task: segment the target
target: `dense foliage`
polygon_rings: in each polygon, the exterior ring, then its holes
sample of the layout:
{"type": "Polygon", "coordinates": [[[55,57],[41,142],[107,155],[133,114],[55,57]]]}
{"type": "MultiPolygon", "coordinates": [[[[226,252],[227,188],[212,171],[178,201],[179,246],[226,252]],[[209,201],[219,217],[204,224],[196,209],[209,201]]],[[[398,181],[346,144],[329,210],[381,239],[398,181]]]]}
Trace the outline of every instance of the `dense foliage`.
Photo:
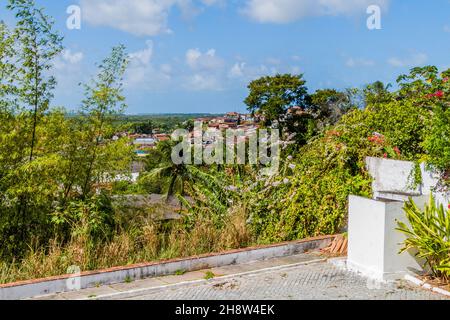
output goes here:
{"type": "Polygon", "coordinates": [[[7,260],[19,259],[25,254],[32,242],[45,243],[52,238],[68,239],[71,235],[71,228],[61,225],[61,219],[52,218],[64,212],[70,215],[74,202],[83,201],[87,207],[98,189],[98,185],[129,169],[131,157],[131,150],[124,140],[111,141],[112,128],[111,124],[114,114],[119,112],[123,99],[121,95],[121,78],[126,65],[126,54],[123,47],[114,48],[111,55],[99,67],[99,73],[91,84],[85,85],[86,96],[78,117],[68,119],[62,110],[49,109],[56,80],[48,74],[52,66],[51,60],[61,51],[61,38],[52,29],[51,20],[40,10],[36,9],[32,0],[10,1],[9,9],[16,13],[17,25],[12,31],[4,24],[0,23],[3,37],[1,48],[1,85],[3,89],[0,98],[0,213],[0,258],[7,260]]]}
{"type": "Polygon", "coordinates": [[[286,159],[284,174],[273,181],[266,182],[254,195],[252,203],[254,207],[250,210],[253,225],[262,242],[288,240],[338,232],[346,226],[347,199],[350,194],[369,196],[371,192],[371,181],[365,169],[365,157],[370,156],[387,157],[397,159],[414,159],[421,151],[420,144],[426,134],[424,122],[420,119],[427,116],[427,112],[407,102],[392,102],[376,106],[369,106],[363,110],[356,109],[346,115],[332,128],[302,147],[298,153],[286,159]]]}

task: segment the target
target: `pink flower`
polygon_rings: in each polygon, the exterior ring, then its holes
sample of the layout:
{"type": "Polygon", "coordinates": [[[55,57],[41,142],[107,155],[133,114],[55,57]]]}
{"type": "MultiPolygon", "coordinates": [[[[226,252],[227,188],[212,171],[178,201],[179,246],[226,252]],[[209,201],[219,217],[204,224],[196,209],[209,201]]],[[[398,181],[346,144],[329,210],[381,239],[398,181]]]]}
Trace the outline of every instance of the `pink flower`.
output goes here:
{"type": "Polygon", "coordinates": [[[383,157],[385,158],[389,158],[388,157],[387,153],[384,153],[383,157]]]}

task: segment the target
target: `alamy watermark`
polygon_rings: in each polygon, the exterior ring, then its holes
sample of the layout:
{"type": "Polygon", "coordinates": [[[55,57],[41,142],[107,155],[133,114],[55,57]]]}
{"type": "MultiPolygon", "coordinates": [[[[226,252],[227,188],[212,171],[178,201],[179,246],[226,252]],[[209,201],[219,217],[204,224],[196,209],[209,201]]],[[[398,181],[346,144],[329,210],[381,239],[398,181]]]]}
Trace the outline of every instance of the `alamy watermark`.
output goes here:
{"type": "Polygon", "coordinates": [[[366,14],[370,15],[367,19],[367,28],[370,30],[380,30],[382,29],[381,20],[381,10],[380,6],[376,5],[371,5],[367,7],[366,14]]]}
{"type": "Polygon", "coordinates": [[[66,27],[70,30],[80,30],[81,28],[81,8],[77,5],[70,5],[66,10],[66,12],[69,16],[66,21],[66,27]]]}
{"type": "Polygon", "coordinates": [[[172,150],[172,160],[174,164],[200,165],[225,164],[231,165],[236,164],[262,165],[261,174],[264,175],[272,176],[278,173],[280,161],[280,134],[278,129],[260,129],[252,128],[246,131],[242,129],[227,129],[224,131],[214,128],[203,129],[203,123],[199,121],[195,122],[193,132],[183,129],[175,130],[172,136],[172,140],[179,142],[172,150]]]}
{"type": "Polygon", "coordinates": [[[76,291],[81,290],[81,270],[79,266],[78,266],[72,265],[74,266],[70,266],[67,270],[67,274],[71,274],[71,275],[66,281],[66,286],[69,291],[76,291]]]}

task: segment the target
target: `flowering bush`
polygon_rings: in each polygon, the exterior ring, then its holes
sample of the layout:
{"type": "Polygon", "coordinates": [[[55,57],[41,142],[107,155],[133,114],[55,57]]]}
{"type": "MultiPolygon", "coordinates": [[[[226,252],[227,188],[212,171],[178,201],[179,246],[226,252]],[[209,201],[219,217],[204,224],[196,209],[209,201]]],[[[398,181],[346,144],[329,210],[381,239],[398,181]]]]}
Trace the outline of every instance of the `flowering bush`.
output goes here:
{"type": "Polygon", "coordinates": [[[448,133],[450,130],[450,84],[449,80],[450,74],[450,69],[443,72],[439,73],[437,68],[431,66],[422,68],[414,68],[409,75],[404,75],[399,78],[399,82],[401,89],[398,94],[402,99],[406,99],[418,107],[427,110],[428,114],[423,120],[426,126],[427,130],[426,134],[422,143],[423,151],[423,159],[431,167],[441,173],[443,184],[448,185],[450,178],[450,137],[448,133]]]}
{"type": "Polygon", "coordinates": [[[425,120],[430,113],[425,109],[417,107],[411,103],[399,101],[392,102],[369,106],[364,110],[355,110],[344,116],[338,124],[300,149],[295,157],[286,159],[281,175],[275,179],[280,183],[267,183],[254,190],[249,199],[248,209],[251,216],[250,220],[255,234],[259,237],[260,242],[282,241],[339,232],[346,224],[348,198],[350,194],[365,196],[371,196],[371,180],[366,171],[365,158],[369,156],[414,160],[424,152],[421,146],[426,133],[425,120]],[[288,178],[289,184],[281,183],[288,178]]]}

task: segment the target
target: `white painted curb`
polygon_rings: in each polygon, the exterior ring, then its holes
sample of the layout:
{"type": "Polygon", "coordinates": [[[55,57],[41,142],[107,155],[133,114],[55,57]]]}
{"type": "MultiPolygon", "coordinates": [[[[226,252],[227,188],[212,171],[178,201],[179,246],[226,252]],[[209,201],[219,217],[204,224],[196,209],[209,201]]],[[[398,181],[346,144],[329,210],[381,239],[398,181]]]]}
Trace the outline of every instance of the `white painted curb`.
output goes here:
{"type": "Polygon", "coordinates": [[[404,279],[414,284],[427,290],[433,291],[433,292],[444,295],[448,297],[450,297],[450,292],[446,290],[436,287],[433,286],[429,284],[424,281],[417,278],[411,275],[408,274],[404,276],[404,279]]]}

